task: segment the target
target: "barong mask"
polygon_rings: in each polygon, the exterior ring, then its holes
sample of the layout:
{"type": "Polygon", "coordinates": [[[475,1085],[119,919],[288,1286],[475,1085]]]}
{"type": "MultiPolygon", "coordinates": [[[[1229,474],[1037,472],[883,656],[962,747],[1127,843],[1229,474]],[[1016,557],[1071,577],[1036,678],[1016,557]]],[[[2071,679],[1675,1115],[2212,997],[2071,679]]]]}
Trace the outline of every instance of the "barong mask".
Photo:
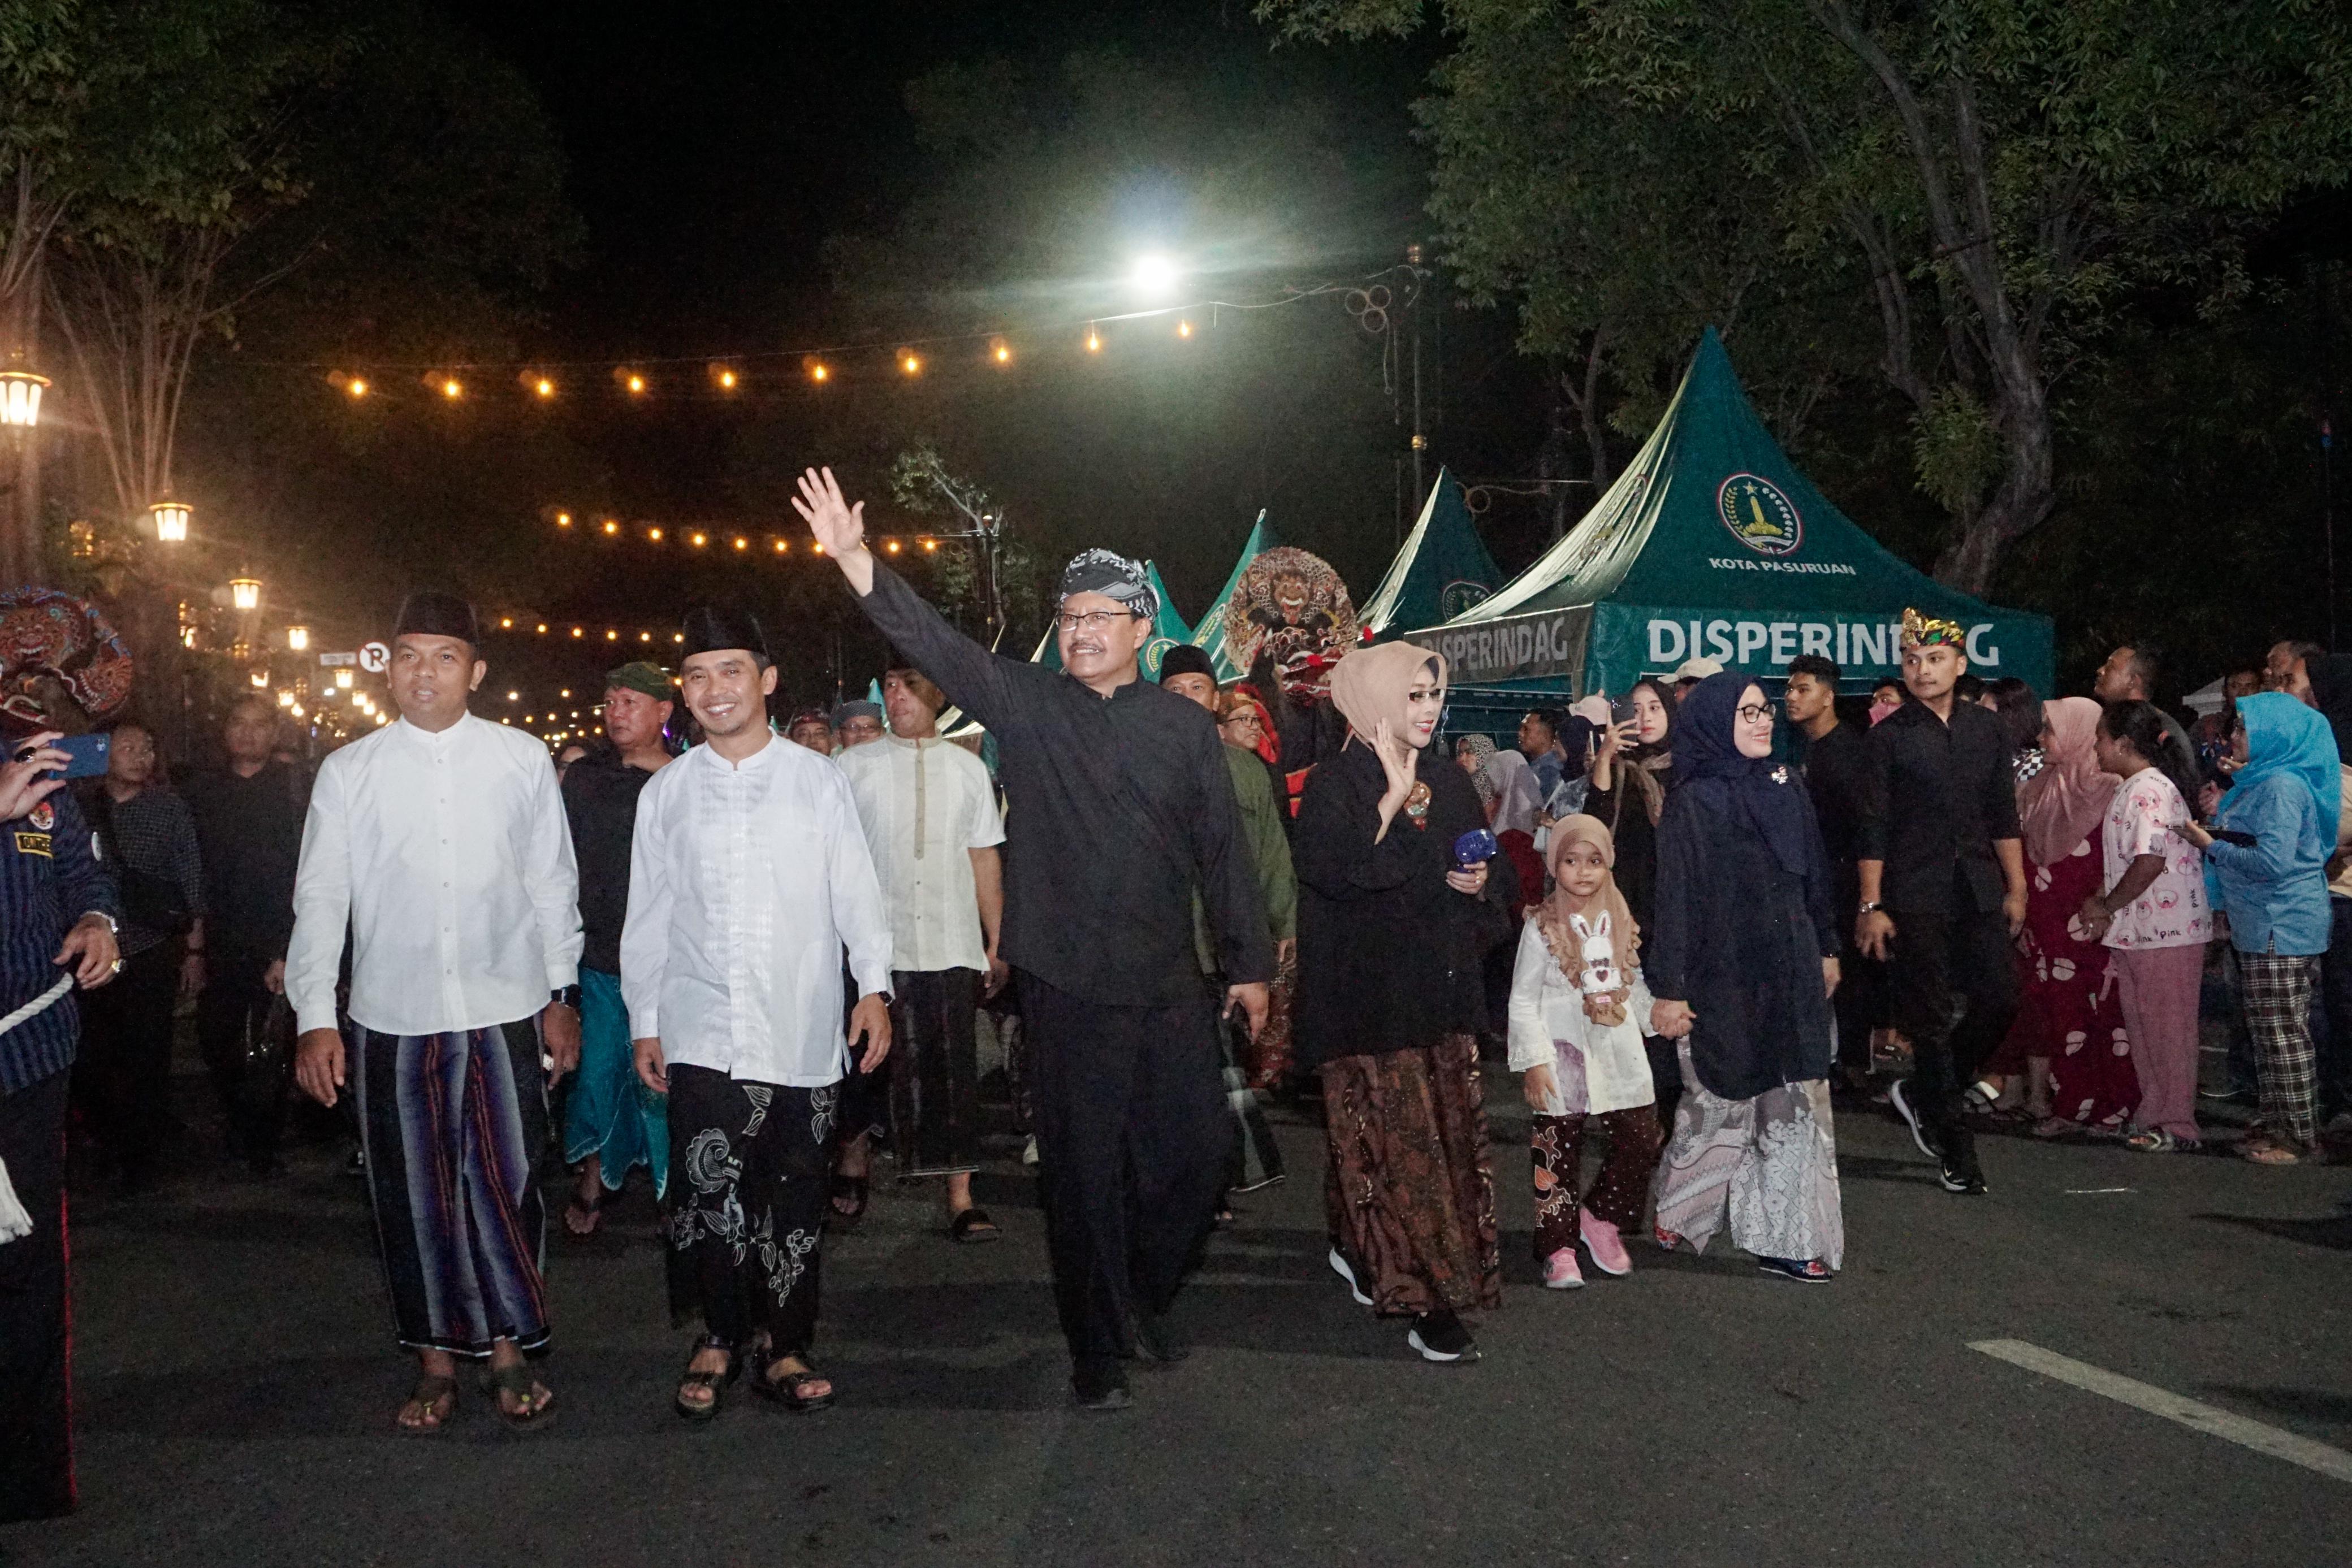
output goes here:
{"type": "Polygon", "coordinates": [[[134,662],[126,645],[99,611],[89,602],[50,589],[26,586],[0,595],[0,707],[5,710],[5,727],[14,736],[56,727],[67,697],[94,723],[105,722],[123,706],[131,692],[134,662]]]}
{"type": "Polygon", "coordinates": [[[1224,608],[1228,658],[1241,670],[1255,671],[1262,655],[1270,658],[1282,688],[1295,700],[1309,704],[1322,699],[1328,690],[1331,670],[1361,641],[1357,615],[1344,582],[1328,564],[1307,551],[1278,546],[1259,554],[1244,571],[1224,608]]]}

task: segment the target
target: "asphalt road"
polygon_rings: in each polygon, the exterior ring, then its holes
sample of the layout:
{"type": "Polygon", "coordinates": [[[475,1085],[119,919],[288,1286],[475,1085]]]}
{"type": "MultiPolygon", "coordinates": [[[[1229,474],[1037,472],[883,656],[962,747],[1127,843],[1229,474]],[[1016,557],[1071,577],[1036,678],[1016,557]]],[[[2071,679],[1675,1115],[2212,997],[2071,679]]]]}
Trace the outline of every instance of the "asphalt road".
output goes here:
{"type": "Polygon", "coordinates": [[[1970,1342],[2015,1339],[2331,1446],[2352,1448],[2352,1168],[2257,1169],[2226,1158],[1987,1141],[1990,1197],[1950,1197],[1892,1123],[1857,1113],[1838,1126],[1849,1242],[1846,1272],[1825,1289],[1768,1279],[1740,1254],[1667,1258],[1640,1242],[1632,1278],[1559,1295],[1534,1288],[1524,1116],[1508,1080],[1489,1074],[1508,1286],[1475,1367],[1428,1366],[1351,1301],[1323,1263],[1319,1133],[1283,1124],[1290,1182],[1248,1197],[1174,1313],[1197,1351],[1181,1368],[1136,1376],[1137,1407],[1109,1417],[1070,1410],[1033,1192],[1010,1154],[980,1181],[1006,1242],[959,1249],[939,1237],[936,1191],[882,1185],[863,1229],[828,1243],[820,1362],[843,1390],[835,1410],[798,1418],[738,1395],[710,1428],[688,1428],[667,1407],[689,1335],[668,1326],[650,1202],[635,1188],[593,1242],[551,1245],[559,1424],[530,1438],[507,1434],[473,1392],[446,1437],[398,1439],[389,1422],[414,1367],[393,1352],[365,1208],[328,1147],[298,1151],[291,1176],[267,1186],[234,1181],[191,1156],[160,1197],[82,1201],[73,1235],[83,1510],[69,1521],[0,1529],[0,1559],[20,1563],[355,1564],[1432,1563],[2245,1563],[2293,1568],[2352,1561],[2352,1484],[1971,1351],[1970,1342]]]}

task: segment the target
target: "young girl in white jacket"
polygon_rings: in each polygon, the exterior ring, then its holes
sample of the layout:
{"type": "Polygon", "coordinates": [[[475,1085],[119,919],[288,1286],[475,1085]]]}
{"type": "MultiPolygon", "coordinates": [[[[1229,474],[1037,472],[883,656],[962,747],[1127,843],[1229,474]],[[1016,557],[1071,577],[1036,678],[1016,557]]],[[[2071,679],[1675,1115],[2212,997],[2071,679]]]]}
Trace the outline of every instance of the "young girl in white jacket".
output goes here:
{"type": "Polygon", "coordinates": [[[1621,1232],[1642,1222],[1662,1137],[1643,1035],[1650,1034],[1653,1002],[1637,965],[1638,932],[1612,877],[1614,845],[1609,829],[1595,817],[1576,814],[1553,825],[1546,852],[1554,891],[1528,913],[1516,962],[1508,1017],[1509,1067],[1523,1074],[1523,1091],[1534,1113],[1531,1144],[1536,1205],[1535,1248],[1548,1289],[1582,1286],[1576,1245],[1581,1239],[1595,1267],[1611,1275],[1624,1275],[1632,1266],[1621,1232]],[[1609,1145],[1596,1180],[1579,1198],[1585,1134],[1597,1124],[1609,1145]]]}

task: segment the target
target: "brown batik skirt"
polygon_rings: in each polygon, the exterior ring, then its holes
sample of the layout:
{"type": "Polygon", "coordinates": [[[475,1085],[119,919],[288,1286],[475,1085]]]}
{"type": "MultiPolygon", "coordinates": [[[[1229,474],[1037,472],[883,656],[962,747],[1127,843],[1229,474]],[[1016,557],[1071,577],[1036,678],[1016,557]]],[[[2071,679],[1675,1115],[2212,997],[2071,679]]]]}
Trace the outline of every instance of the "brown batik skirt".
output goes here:
{"type": "Polygon", "coordinates": [[[1426,1048],[1335,1059],[1320,1068],[1330,1157],[1325,1193],[1330,1235],[1381,1315],[1419,1315],[1443,1307],[1464,1312],[1499,1306],[1500,1254],[1475,1040],[1459,1033],[1426,1048]]]}

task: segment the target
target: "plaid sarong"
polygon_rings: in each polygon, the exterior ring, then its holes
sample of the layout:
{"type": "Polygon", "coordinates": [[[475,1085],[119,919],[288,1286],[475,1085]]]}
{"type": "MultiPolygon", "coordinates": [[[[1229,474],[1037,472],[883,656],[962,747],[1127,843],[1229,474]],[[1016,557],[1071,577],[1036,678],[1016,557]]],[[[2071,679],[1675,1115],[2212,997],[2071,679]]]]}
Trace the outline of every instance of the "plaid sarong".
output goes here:
{"type": "Polygon", "coordinates": [[[2313,956],[2240,953],[2242,1000],[2247,1025],[2256,1048],[2261,1124],[2273,1136],[2305,1150],[2313,1146],[2316,1134],[2315,1045],[2310,1031],[2309,1018],[2316,959],[2313,956]]]}

